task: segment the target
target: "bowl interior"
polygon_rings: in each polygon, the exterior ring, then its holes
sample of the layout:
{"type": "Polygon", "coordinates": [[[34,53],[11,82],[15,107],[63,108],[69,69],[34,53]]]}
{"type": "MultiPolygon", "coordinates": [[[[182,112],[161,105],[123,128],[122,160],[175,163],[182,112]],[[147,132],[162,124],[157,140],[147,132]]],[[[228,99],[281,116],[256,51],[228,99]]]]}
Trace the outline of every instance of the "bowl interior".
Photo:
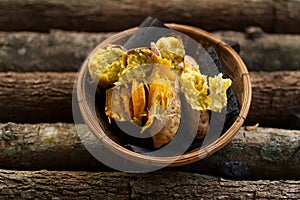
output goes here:
{"type": "MultiPolygon", "coordinates": [[[[194,162],[204,158],[214,153],[227,144],[234,136],[242,125],[247,115],[250,106],[251,96],[251,86],[248,72],[243,62],[233,49],[219,39],[208,33],[198,28],[183,25],[173,24],[166,24],[171,28],[189,36],[198,42],[205,48],[214,47],[223,66],[224,71],[232,81],[232,88],[239,101],[240,109],[240,113],[229,129],[224,133],[215,141],[208,146],[199,148],[176,157],[175,162],[173,157],[157,157],[140,154],[126,149],[123,145],[127,143],[142,143],[146,146],[152,144],[151,138],[147,139],[140,139],[132,137],[124,136],[116,126],[112,126],[109,122],[104,112],[105,104],[105,91],[98,88],[96,94],[92,92],[91,83],[91,79],[88,72],[88,59],[83,64],[79,76],[77,87],[77,91],[78,99],[85,99],[87,100],[80,105],[80,109],[85,122],[94,134],[103,141],[106,146],[117,154],[136,162],[144,164],[158,165],[163,165],[173,159],[172,166],[178,166],[194,162]],[[96,101],[96,105],[92,100],[94,97],[96,101]],[[93,112],[95,107],[96,114],[93,112]]],[[[97,46],[90,54],[88,58],[92,55],[99,49],[109,44],[121,44],[129,38],[137,28],[133,28],[122,32],[121,32],[107,39],[97,46]]]]}

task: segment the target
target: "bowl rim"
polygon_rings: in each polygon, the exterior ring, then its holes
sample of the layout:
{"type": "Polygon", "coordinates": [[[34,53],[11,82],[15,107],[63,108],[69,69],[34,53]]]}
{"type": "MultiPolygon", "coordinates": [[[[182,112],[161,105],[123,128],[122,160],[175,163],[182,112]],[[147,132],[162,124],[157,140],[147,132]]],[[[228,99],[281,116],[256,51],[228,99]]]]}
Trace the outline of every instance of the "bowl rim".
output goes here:
{"type": "Polygon", "coordinates": [[[100,48],[111,43],[121,37],[131,35],[138,27],[131,28],[115,34],[106,39],[95,47],[89,54],[83,63],[78,74],[76,86],[77,97],[80,110],[85,123],[93,134],[102,141],[103,145],[118,155],[138,163],[156,166],[181,166],[195,162],[205,158],[213,154],[225,146],[236,135],[246,119],[251,103],[252,91],[249,73],[244,63],[238,54],[228,45],[220,39],[213,35],[199,28],[186,25],[172,23],[170,24],[164,24],[168,27],[180,32],[184,32],[188,31],[191,33],[204,36],[213,43],[220,46],[232,56],[237,62],[243,73],[241,78],[242,78],[245,93],[242,97],[242,102],[239,114],[228,130],[212,143],[199,149],[178,156],[166,157],[161,157],[145,155],[131,151],[120,145],[108,137],[99,125],[99,121],[97,117],[93,115],[93,113],[90,108],[84,94],[85,79],[88,73],[88,62],[90,57],[100,48]]]}

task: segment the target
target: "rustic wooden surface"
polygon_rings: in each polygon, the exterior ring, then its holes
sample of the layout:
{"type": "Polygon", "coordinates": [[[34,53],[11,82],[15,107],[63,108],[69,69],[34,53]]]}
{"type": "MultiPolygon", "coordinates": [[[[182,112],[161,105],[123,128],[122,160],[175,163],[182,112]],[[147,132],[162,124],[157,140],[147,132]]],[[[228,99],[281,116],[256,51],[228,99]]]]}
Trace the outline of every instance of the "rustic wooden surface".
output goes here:
{"type": "MultiPolygon", "coordinates": [[[[83,33],[53,30],[49,33],[17,32],[0,32],[0,71],[16,71],[20,72],[41,71],[54,71],[58,72],[69,71],[77,71],[85,58],[94,47],[105,39],[114,33],[83,33]]],[[[246,38],[246,34],[242,32],[225,31],[213,32],[217,37],[233,40],[239,42],[241,49],[240,55],[250,71],[258,71],[262,70],[266,71],[287,70],[300,70],[299,58],[300,50],[300,35],[276,34],[268,34],[264,33],[261,37],[253,40],[246,38]]]]}
{"type": "MultiPolygon", "coordinates": [[[[180,167],[163,169],[166,170],[174,170],[207,174],[224,177],[243,179],[300,179],[300,173],[299,169],[300,159],[300,131],[269,128],[261,128],[251,131],[246,131],[242,127],[239,132],[229,144],[215,154],[201,161],[188,165],[180,167]]],[[[20,124],[9,123],[5,124],[0,124],[0,162],[0,168],[24,170],[38,170],[42,169],[55,170],[65,170],[112,171],[108,167],[104,166],[89,154],[81,142],[74,125],[61,123],[51,124],[20,124]]],[[[85,141],[90,141],[89,145],[93,145],[93,140],[86,139],[85,141]]]]}
{"type": "MultiPolygon", "coordinates": [[[[206,159],[189,165],[173,168],[168,167],[153,173],[141,174],[133,174],[117,172],[100,163],[87,152],[77,135],[73,124],[61,123],[72,121],[71,98],[75,73],[48,73],[50,72],[76,72],[89,51],[113,33],[88,33],[59,31],[54,29],[60,29],[78,31],[119,31],[137,25],[147,16],[159,17],[162,21],[187,24],[202,28],[208,31],[221,30],[230,30],[243,31],[250,26],[261,26],[264,31],[271,33],[300,33],[300,0],[230,1],[221,0],[216,3],[206,0],[199,1],[165,0],[159,2],[126,0],[110,1],[105,0],[67,1],[49,0],[37,1],[0,0],[0,73],[0,122],[27,122],[32,124],[0,123],[0,199],[77,199],[242,199],[300,199],[300,130],[293,130],[269,128],[261,128],[251,131],[245,131],[243,127],[230,143],[218,152],[206,159]],[[54,171],[11,171],[14,170],[41,170],[41,168],[54,171]],[[45,33],[23,32],[5,32],[8,31],[37,31],[45,33]],[[61,122],[50,124],[42,123],[34,124],[36,122],[61,122]],[[14,73],[41,71],[45,73],[14,73]]],[[[246,123],[251,125],[259,121],[261,126],[267,126],[291,128],[300,126],[290,119],[292,114],[300,112],[299,35],[281,35],[264,33],[253,39],[246,39],[246,35],[241,32],[224,31],[214,33],[223,38],[235,40],[241,44],[241,56],[251,71],[299,70],[294,72],[289,71],[277,72],[250,72],[253,88],[253,100],[246,123]]]]}
{"type": "Polygon", "coordinates": [[[173,172],[138,174],[132,174],[117,172],[109,173],[97,172],[77,172],[55,171],[18,171],[0,170],[0,198],[4,200],[13,199],[17,200],[32,199],[73,199],[77,200],[90,199],[94,200],[99,199],[168,199],[220,199],[300,199],[300,181],[284,180],[280,180],[272,181],[268,180],[252,181],[235,181],[191,173],[173,172]]]}
{"type": "MultiPolygon", "coordinates": [[[[73,122],[72,109],[72,94],[74,82],[76,77],[76,73],[59,73],[49,72],[19,73],[10,72],[6,73],[0,73],[0,121],[3,122],[13,121],[18,122],[73,122]]],[[[293,124],[289,124],[289,119],[293,113],[299,112],[300,108],[300,86],[299,88],[300,71],[284,71],[282,72],[251,72],[250,75],[253,88],[253,95],[252,102],[249,114],[247,118],[247,123],[251,124],[259,122],[261,126],[286,127],[293,127],[293,124]]]]}
{"type": "Polygon", "coordinates": [[[52,28],[56,28],[68,30],[89,31],[105,31],[122,30],[126,28],[138,25],[145,17],[150,16],[157,17],[166,22],[183,23],[201,27],[209,31],[222,29],[231,30],[244,30],[245,27],[252,25],[261,26],[266,32],[296,33],[300,32],[299,28],[300,18],[298,14],[300,11],[300,2],[297,0],[267,0],[261,1],[253,0],[243,1],[233,0],[231,1],[223,0],[213,3],[208,0],[197,1],[187,0],[162,0],[158,3],[154,1],[145,1],[121,0],[117,1],[99,0],[87,0],[83,2],[78,0],[70,1],[46,0],[42,1],[36,0],[27,1],[9,0],[0,0],[0,30],[11,31],[47,31],[52,28]]]}

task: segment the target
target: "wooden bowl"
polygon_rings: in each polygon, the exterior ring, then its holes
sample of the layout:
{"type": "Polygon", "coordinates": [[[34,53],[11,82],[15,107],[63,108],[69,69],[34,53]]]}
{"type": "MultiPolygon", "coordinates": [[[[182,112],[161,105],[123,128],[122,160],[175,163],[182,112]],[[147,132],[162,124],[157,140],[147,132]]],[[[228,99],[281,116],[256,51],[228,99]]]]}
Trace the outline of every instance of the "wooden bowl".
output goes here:
{"type": "MultiPolygon", "coordinates": [[[[208,146],[174,157],[158,157],[145,155],[134,152],[127,149],[114,140],[112,136],[114,132],[109,127],[105,121],[107,120],[105,116],[100,114],[96,115],[93,111],[95,107],[95,103],[90,101],[91,95],[96,95],[89,93],[90,82],[88,80],[89,76],[88,67],[88,59],[85,60],[79,73],[77,83],[77,96],[80,101],[79,105],[82,116],[85,122],[95,136],[101,140],[105,146],[118,155],[138,163],[154,166],[165,166],[170,164],[170,166],[179,166],[192,163],[207,157],[224,147],[236,134],[244,122],[249,110],[252,92],[250,78],[246,67],[240,57],[232,48],[222,41],[209,33],[198,28],[184,25],[174,24],[166,24],[167,26],[192,38],[199,43],[205,48],[212,46],[214,47],[224,68],[224,72],[233,80],[232,85],[233,90],[238,97],[240,108],[240,113],[229,129],[216,140],[208,146]]],[[[88,58],[95,53],[98,49],[110,44],[114,44],[121,41],[125,41],[133,34],[137,27],[115,34],[98,45],[90,54],[88,58]]]]}

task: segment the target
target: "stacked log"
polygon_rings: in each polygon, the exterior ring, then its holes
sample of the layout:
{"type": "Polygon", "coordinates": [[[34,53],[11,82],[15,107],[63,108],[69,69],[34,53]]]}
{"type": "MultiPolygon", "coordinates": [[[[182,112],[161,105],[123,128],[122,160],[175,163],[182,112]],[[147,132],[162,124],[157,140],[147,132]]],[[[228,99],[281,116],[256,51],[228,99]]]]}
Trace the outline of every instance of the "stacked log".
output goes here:
{"type": "MultiPolygon", "coordinates": [[[[188,172],[201,173],[230,178],[247,179],[258,179],[263,177],[265,179],[296,179],[300,178],[299,163],[300,165],[300,131],[269,128],[261,128],[251,131],[246,131],[243,127],[230,143],[214,155],[196,163],[180,167],[163,169],[165,170],[175,170],[188,172]],[[236,167],[237,174],[234,174],[234,170],[230,173],[227,171],[236,167]]],[[[44,169],[59,170],[112,171],[109,168],[103,165],[88,153],[80,139],[73,124],[60,123],[48,124],[44,123],[34,124],[24,124],[6,123],[0,125],[1,140],[0,141],[0,168],[26,170],[40,170],[44,169]]],[[[87,138],[86,141],[90,141],[87,145],[94,146],[93,141],[87,138]]]]}
{"type": "Polygon", "coordinates": [[[161,199],[165,198],[180,199],[196,199],[200,198],[215,199],[217,196],[225,199],[277,199],[281,198],[292,199],[298,199],[300,195],[299,188],[300,181],[287,180],[283,181],[270,180],[250,181],[235,181],[197,174],[180,172],[149,173],[147,174],[132,174],[117,172],[77,172],[55,171],[16,171],[0,170],[0,180],[9,180],[9,184],[7,183],[1,185],[0,195],[2,200],[14,199],[18,200],[29,199],[74,199],[78,200],[91,199],[161,199]]]}
{"type": "Polygon", "coordinates": [[[87,31],[92,31],[96,32],[103,31],[119,31],[133,26],[137,26],[142,20],[148,16],[157,17],[165,22],[187,24],[199,27],[209,31],[220,30],[234,30],[243,31],[246,27],[255,25],[262,27],[264,31],[268,32],[289,33],[299,33],[299,28],[300,18],[298,14],[300,11],[300,2],[296,0],[267,0],[261,1],[253,0],[241,1],[237,0],[212,2],[208,0],[197,1],[187,0],[162,0],[158,3],[153,1],[129,1],[125,0],[115,1],[102,0],[72,1],[72,2],[65,0],[61,1],[53,0],[46,0],[42,1],[36,0],[27,1],[9,0],[11,1],[3,0],[0,3],[0,29],[7,31],[38,31],[47,32],[52,28],[68,30],[87,31]],[[22,16],[21,20],[19,16],[22,16]]]}
{"type": "MultiPolygon", "coordinates": [[[[32,122],[36,123],[43,122],[73,122],[72,109],[72,96],[73,88],[77,73],[71,72],[60,73],[56,72],[30,72],[24,73],[8,72],[4,72],[0,74],[0,113],[4,113],[0,117],[0,121],[5,122],[13,121],[16,122],[32,122]]],[[[298,80],[300,79],[300,71],[285,71],[281,72],[251,72],[250,75],[253,88],[253,97],[251,106],[247,121],[248,124],[259,123],[263,126],[267,126],[284,128],[294,126],[289,121],[293,114],[300,111],[300,84],[298,80]]]]}
{"type": "MultiPolygon", "coordinates": [[[[66,72],[77,71],[89,52],[98,44],[115,33],[83,33],[55,30],[51,30],[50,33],[20,32],[0,32],[0,72],[12,71],[19,72],[32,72],[36,71],[43,72],[66,72]]],[[[212,33],[219,38],[238,42],[241,48],[240,53],[241,56],[250,71],[273,71],[296,70],[300,70],[298,55],[300,54],[300,35],[276,34],[271,34],[263,33],[261,37],[253,39],[247,38],[247,34],[243,32],[227,31],[220,31],[212,33]]]]}

